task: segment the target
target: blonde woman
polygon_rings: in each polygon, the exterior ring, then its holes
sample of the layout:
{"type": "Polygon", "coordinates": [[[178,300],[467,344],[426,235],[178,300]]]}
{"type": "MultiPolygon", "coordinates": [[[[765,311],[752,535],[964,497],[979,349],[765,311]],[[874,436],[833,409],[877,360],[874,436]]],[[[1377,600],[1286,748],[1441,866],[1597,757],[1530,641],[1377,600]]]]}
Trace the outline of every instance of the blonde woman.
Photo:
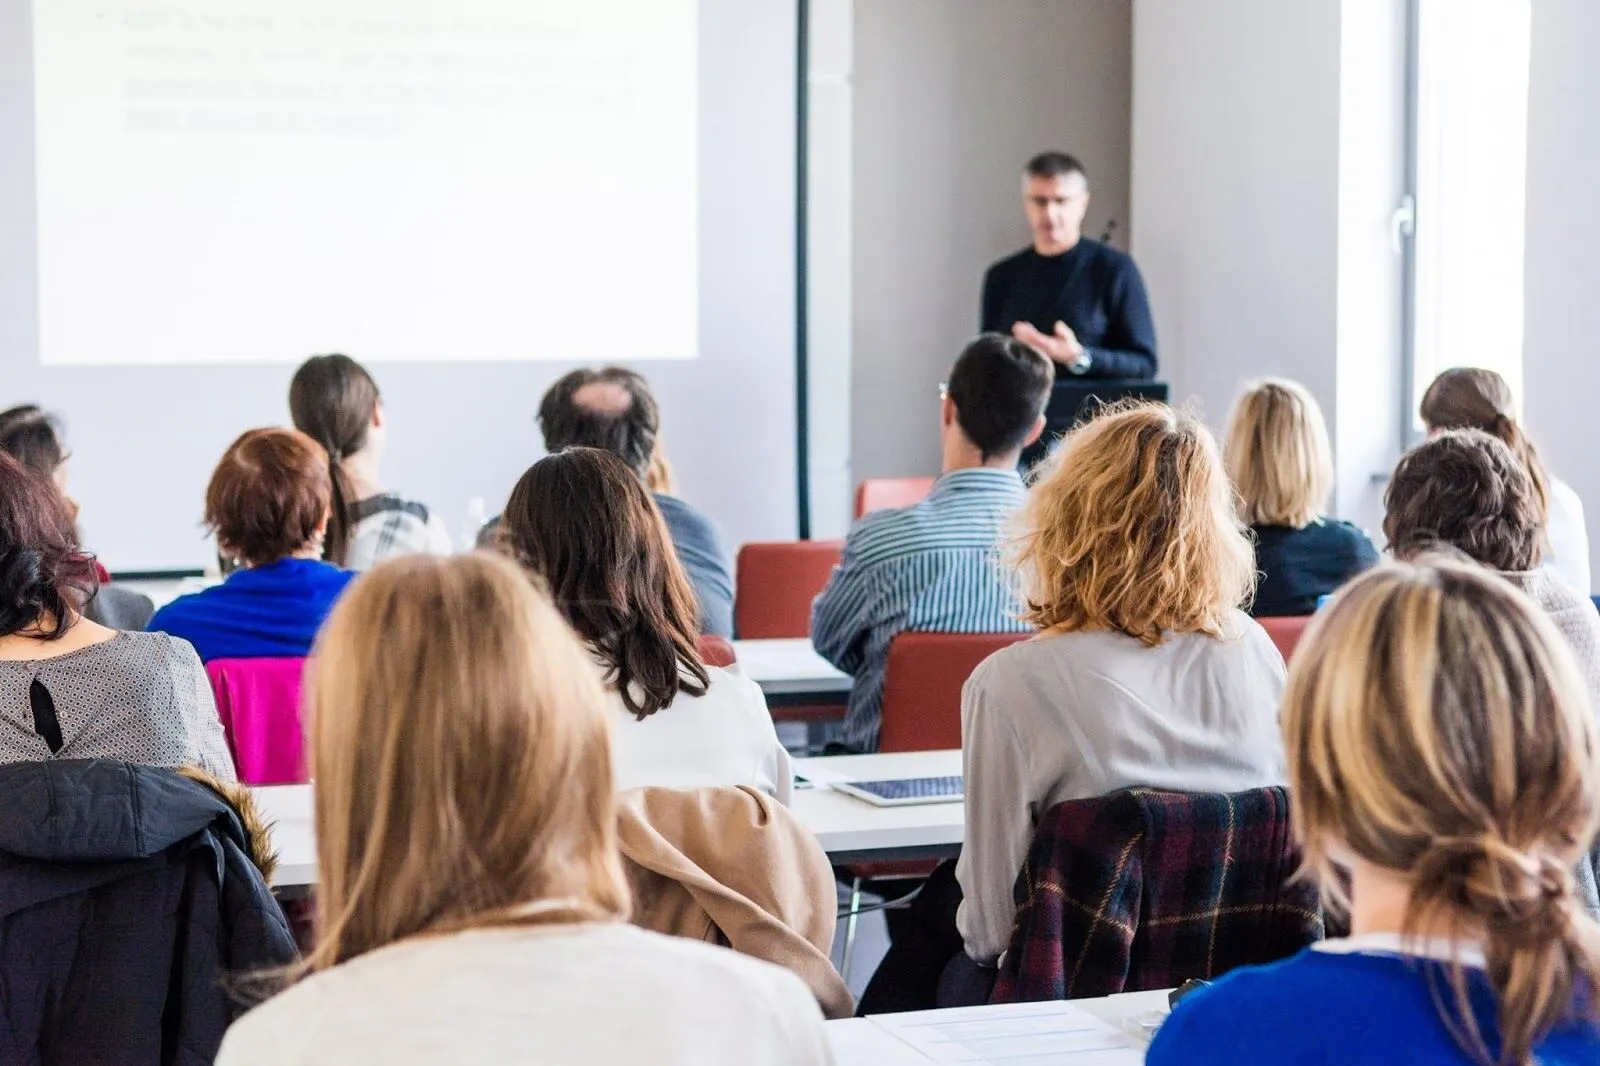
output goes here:
{"type": "Polygon", "coordinates": [[[1012,890],[1033,835],[1033,818],[1059,803],[1138,785],[1192,792],[1229,792],[1282,783],[1284,770],[1276,710],[1284,679],[1283,661],[1266,633],[1239,609],[1253,582],[1251,547],[1235,515],[1230,488],[1212,434],[1194,418],[1152,403],[1106,413],[1070,436],[1027,497],[1011,553],[1023,576],[1024,620],[1039,626],[1041,635],[991,656],[969,678],[961,698],[967,803],[965,844],[955,873],[963,894],[958,924],[969,958],[990,967],[1009,943],[1015,912],[1012,890]]]}
{"type": "Polygon", "coordinates": [[[1247,384],[1230,414],[1224,444],[1224,463],[1237,495],[1243,521],[1249,524],[1255,540],[1257,580],[1250,613],[1258,617],[1307,616],[1315,611],[1318,600],[1379,560],[1369,536],[1357,527],[1322,514],[1334,490],[1334,462],[1323,415],[1314,397],[1300,384],[1282,379],[1264,379],[1247,384]]]}
{"type": "Polygon", "coordinates": [[[605,696],[588,656],[551,604],[509,560],[479,554],[446,558],[415,555],[382,564],[354,585],[323,631],[310,690],[320,911],[317,944],[303,964],[304,980],[241,1019],[223,1041],[218,1066],[533,1062],[548,1064],[808,1064],[828,1061],[817,1002],[793,974],[722,948],[648,933],[625,923],[630,901],[617,850],[605,696]]]}
{"type": "Polygon", "coordinates": [[[1150,1066],[1230,1064],[1476,1064],[1480,1066],[1559,1066],[1600,1061],[1600,929],[1577,902],[1571,871],[1600,823],[1600,735],[1573,660],[1553,626],[1529,600],[1504,581],[1468,563],[1426,561],[1388,566],[1357,579],[1315,624],[1295,659],[1283,711],[1294,821],[1307,862],[1329,902],[1348,913],[1352,934],[1271,966],[1238,970],[1181,1002],[1148,1051],[1150,1066]]]}
{"type": "Polygon", "coordinates": [[[1582,501],[1572,488],[1549,473],[1532,441],[1517,420],[1514,398],[1507,382],[1496,372],[1479,368],[1454,368],[1443,372],[1430,384],[1421,401],[1419,413],[1431,436],[1450,429],[1479,429],[1503,441],[1524,465],[1533,480],[1544,530],[1543,565],[1575,592],[1588,597],[1591,593],[1589,547],[1582,501]]]}

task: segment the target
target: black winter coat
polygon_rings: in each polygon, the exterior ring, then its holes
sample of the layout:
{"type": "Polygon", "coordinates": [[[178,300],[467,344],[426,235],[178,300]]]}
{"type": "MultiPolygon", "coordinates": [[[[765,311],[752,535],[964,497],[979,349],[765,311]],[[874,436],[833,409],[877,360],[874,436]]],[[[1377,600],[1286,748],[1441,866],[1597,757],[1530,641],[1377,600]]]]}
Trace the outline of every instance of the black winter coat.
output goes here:
{"type": "Polygon", "coordinates": [[[106,760],[63,760],[0,765],[0,1062],[10,1066],[199,1066],[213,1061],[225,1029],[247,1004],[240,976],[293,961],[297,952],[284,915],[267,887],[271,859],[264,828],[255,820],[248,790],[215,782],[197,771],[160,769],[106,760]]]}

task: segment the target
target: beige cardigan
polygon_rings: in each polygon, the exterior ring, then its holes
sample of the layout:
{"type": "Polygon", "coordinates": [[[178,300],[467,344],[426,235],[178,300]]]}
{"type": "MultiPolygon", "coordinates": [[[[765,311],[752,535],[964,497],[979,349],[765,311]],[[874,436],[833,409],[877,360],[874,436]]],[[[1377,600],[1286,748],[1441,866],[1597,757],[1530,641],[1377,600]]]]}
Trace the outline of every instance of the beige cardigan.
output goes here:
{"type": "Polygon", "coordinates": [[[619,841],[634,898],[633,923],[649,930],[720,944],[789,969],[806,981],[828,1018],[849,1017],[853,1012],[852,997],[829,957],[836,923],[837,893],[831,865],[813,836],[778,801],[755,789],[745,786],[691,789],[641,788],[619,793],[619,841]]]}

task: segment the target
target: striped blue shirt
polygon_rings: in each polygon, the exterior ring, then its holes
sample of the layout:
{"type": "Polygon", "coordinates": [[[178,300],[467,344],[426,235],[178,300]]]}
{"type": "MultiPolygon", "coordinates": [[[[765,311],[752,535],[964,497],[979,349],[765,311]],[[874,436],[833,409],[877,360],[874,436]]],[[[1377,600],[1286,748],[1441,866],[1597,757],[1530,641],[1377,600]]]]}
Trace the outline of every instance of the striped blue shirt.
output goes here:
{"type": "Polygon", "coordinates": [[[810,632],[818,653],[854,678],[844,729],[844,742],[861,751],[876,751],[880,733],[882,688],[890,641],[903,631],[974,632],[1021,632],[1031,628],[1018,620],[1019,604],[998,563],[998,545],[1004,524],[1023,501],[1026,489],[1014,470],[971,468],[945,473],[922,502],[906,508],[874,512],[863,517],[850,532],[839,566],[813,606],[810,632]]]}

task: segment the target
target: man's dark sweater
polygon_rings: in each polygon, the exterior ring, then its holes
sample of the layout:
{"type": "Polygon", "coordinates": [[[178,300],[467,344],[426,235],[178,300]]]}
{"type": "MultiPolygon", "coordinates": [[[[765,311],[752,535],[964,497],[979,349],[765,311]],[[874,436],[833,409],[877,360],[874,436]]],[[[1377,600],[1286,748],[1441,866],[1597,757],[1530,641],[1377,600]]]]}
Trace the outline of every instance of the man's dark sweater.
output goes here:
{"type": "Polygon", "coordinates": [[[1056,321],[1065,322],[1093,359],[1086,376],[1104,378],[1154,378],[1157,368],[1155,330],[1142,277],[1130,256],[1105,244],[1082,237],[1072,248],[1059,256],[1043,256],[1031,248],[993,264],[984,277],[981,330],[1008,334],[1015,323],[1027,321],[1046,335],[1054,335],[1056,321]]]}

